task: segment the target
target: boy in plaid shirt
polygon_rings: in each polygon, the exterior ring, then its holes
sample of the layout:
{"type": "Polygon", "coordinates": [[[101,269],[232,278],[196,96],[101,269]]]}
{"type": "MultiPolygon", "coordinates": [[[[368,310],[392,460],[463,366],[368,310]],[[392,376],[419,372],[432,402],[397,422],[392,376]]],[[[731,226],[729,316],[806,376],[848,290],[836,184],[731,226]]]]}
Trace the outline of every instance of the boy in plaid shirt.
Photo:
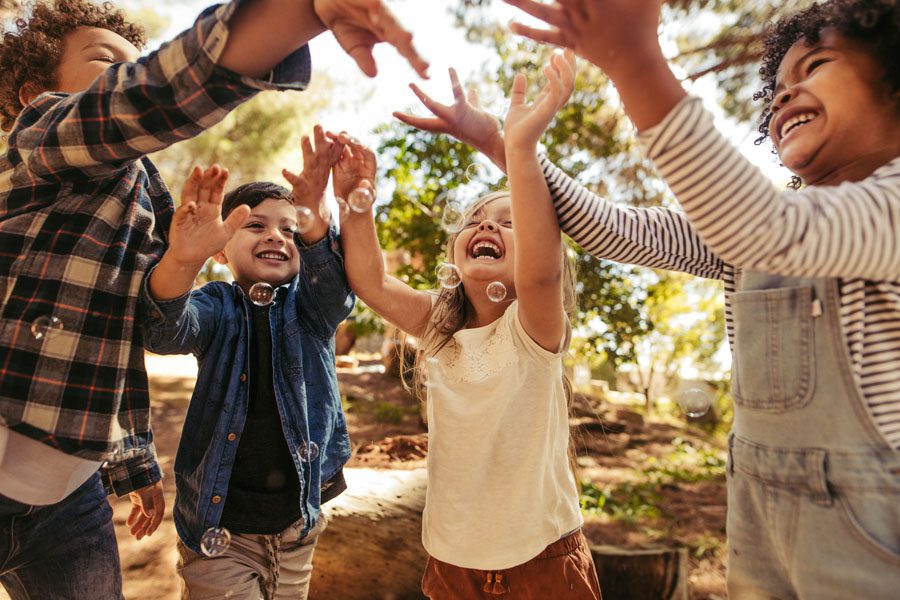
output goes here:
{"type": "Polygon", "coordinates": [[[423,75],[427,66],[411,46],[411,38],[379,0],[239,0],[205,10],[193,27],[145,58],[137,58],[143,35],[117,11],[92,5],[83,0],[55,0],[39,4],[0,44],[0,126],[9,132],[7,153],[0,157],[0,524],[0,581],[13,597],[121,598],[121,581],[115,537],[103,483],[118,495],[129,493],[134,507],[128,521],[136,538],[153,532],[163,517],[164,503],[149,423],[149,402],[137,305],[141,282],[148,267],[162,255],[173,209],[172,198],[146,154],[195,135],[222,119],[231,110],[263,89],[303,89],[311,76],[307,41],[328,28],[367,75],[376,73],[371,48],[377,41],[391,42],[423,75]]]}

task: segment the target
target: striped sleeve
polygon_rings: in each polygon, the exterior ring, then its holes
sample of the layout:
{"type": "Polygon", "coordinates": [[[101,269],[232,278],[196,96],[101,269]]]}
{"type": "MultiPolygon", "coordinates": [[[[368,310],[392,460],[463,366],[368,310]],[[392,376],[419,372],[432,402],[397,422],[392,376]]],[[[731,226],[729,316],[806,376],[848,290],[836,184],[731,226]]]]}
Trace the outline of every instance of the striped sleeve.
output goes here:
{"type": "Polygon", "coordinates": [[[606,200],[591,192],[564,173],[543,156],[541,164],[562,230],[587,251],[598,258],[648,267],[678,271],[710,279],[723,279],[725,264],[702,241],[683,213],[663,207],[641,208],[622,206],[606,200]]]}
{"type": "Polygon", "coordinates": [[[655,163],[702,238],[714,252],[735,267],[765,271],[786,276],[860,278],[883,280],[900,280],[900,158],[886,165],[862,181],[845,183],[835,186],[810,186],[800,191],[779,190],[715,129],[712,116],[697,98],[686,98],[657,126],[642,133],[640,139],[646,153],[655,163]]]}

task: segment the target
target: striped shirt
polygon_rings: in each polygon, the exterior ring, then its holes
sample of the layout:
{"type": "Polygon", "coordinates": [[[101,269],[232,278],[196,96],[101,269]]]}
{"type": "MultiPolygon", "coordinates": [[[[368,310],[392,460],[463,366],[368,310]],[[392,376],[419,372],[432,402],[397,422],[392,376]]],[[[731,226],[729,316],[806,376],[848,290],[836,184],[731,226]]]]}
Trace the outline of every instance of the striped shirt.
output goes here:
{"type": "Polygon", "coordinates": [[[239,2],[208,8],[191,28],[138,62],[114,64],[82,93],[44,93],[22,111],[8,138],[8,150],[0,162],[0,425],[79,458],[111,462],[108,476],[118,494],[159,479],[149,422],[149,399],[138,304],[142,279],[149,266],[161,256],[173,208],[172,198],[146,154],[194,136],[222,119],[232,109],[264,89],[302,89],[309,80],[309,53],[305,46],[286,59],[263,81],[242,77],[216,65],[228,35],[227,23],[239,2]],[[62,328],[44,327],[51,319],[62,328]]]}
{"type": "Polygon", "coordinates": [[[685,98],[659,125],[641,133],[639,141],[678,199],[685,212],[664,208],[634,208],[615,204],[594,195],[543,158],[542,165],[563,231],[593,255],[609,260],[683,272],[724,281],[729,342],[734,342],[730,296],[735,292],[735,272],[738,267],[788,276],[837,278],[840,284],[841,318],[854,370],[873,420],[889,446],[900,450],[900,158],[896,158],[863,180],[832,186],[810,186],[799,191],[779,190],[714,128],[713,118],[696,98],[685,98]]]}

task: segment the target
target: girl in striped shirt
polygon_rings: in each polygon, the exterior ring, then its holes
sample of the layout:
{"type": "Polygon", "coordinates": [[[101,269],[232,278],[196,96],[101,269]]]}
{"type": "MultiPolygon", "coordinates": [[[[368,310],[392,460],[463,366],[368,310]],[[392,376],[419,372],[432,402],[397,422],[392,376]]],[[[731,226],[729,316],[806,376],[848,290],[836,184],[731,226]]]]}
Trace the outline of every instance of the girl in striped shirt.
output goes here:
{"type": "MultiPolygon", "coordinates": [[[[781,21],[768,31],[762,67],[764,111],[760,131],[771,139],[782,162],[797,175],[792,190],[778,190],[719,133],[698,99],[687,96],[660,51],[657,35],[659,0],[569,0],[544,4],[528,0],[506,0],[553,26],[547,30],[513,24],[516,33],[572,49],[603,69],[615,84],[646,152],[678,198],[684,212],[664,208],[636,209],[616,205],[587,191],[544,159],[542,165],[562,229],[592,254],[609,259],[725,280],[728,334],[733,352],[734,427],[729,442],[728,490],[729,592],[731,598],[888,598],[900,587],[900,229],[900,6],[891,0],[824,1],[781,21]]],[[[418,127],[454,134],[502,164],[503,139],[472,97],[467,101],[456,86],[453,106],[442,106],[420,93],[435,118],[399,117],[418,127]]]]}

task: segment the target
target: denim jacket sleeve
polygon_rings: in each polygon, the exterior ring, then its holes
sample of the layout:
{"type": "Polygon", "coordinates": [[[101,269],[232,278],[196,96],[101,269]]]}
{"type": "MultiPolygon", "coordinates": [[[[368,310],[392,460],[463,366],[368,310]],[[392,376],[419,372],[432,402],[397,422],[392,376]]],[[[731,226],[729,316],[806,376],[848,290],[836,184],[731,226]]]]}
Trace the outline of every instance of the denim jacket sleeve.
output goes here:
{"type": "Polygon", "coordinates": [[[148,284],[153,268],[145,276],[141,292],[142,311],[145,316],[143,324],[145,349],[158,354],[185,354],[190,353],[200,357],[208,346],[213,332],[213,324],[218,322],[222,304],[220,294],[211,292],[215,287],[211,284],[168,301],[160,301],[153,299],[149,292],[148,284]]]}
{"type": "Polygon", "coordinates": [[[320,241],[308,246],[304,244],[297,237],[297,244],[300,250],[301,267],[298,282],[298,299],[299,318],[313,334],[329,339],[334,333],[339,323],[349,315],[355,303],[355,298],[349,286],[344,268],[344,262],[339,232],[332,222],[325,236],[320,241]]]}
{"type": "Polygon", "coordinates": [[[258,80],[240,75],[217,65],[228,36],[228,22],[241,0],[236,0],[224,5],[211,7],[204,11],[193,26],[157,50],[133,63],[119,63],[111,66],[86,90],[71,94],[51,92],[42,94],[22,111],[9,137],[8,145],[33,175],[48,181],[101,178],[119,171],[137,158],[198,134],[224,118],[231,109],[265,89],[304,89],[310,78],[310,59],[307,45],[298,49],[266,76],[258,80]]]}

